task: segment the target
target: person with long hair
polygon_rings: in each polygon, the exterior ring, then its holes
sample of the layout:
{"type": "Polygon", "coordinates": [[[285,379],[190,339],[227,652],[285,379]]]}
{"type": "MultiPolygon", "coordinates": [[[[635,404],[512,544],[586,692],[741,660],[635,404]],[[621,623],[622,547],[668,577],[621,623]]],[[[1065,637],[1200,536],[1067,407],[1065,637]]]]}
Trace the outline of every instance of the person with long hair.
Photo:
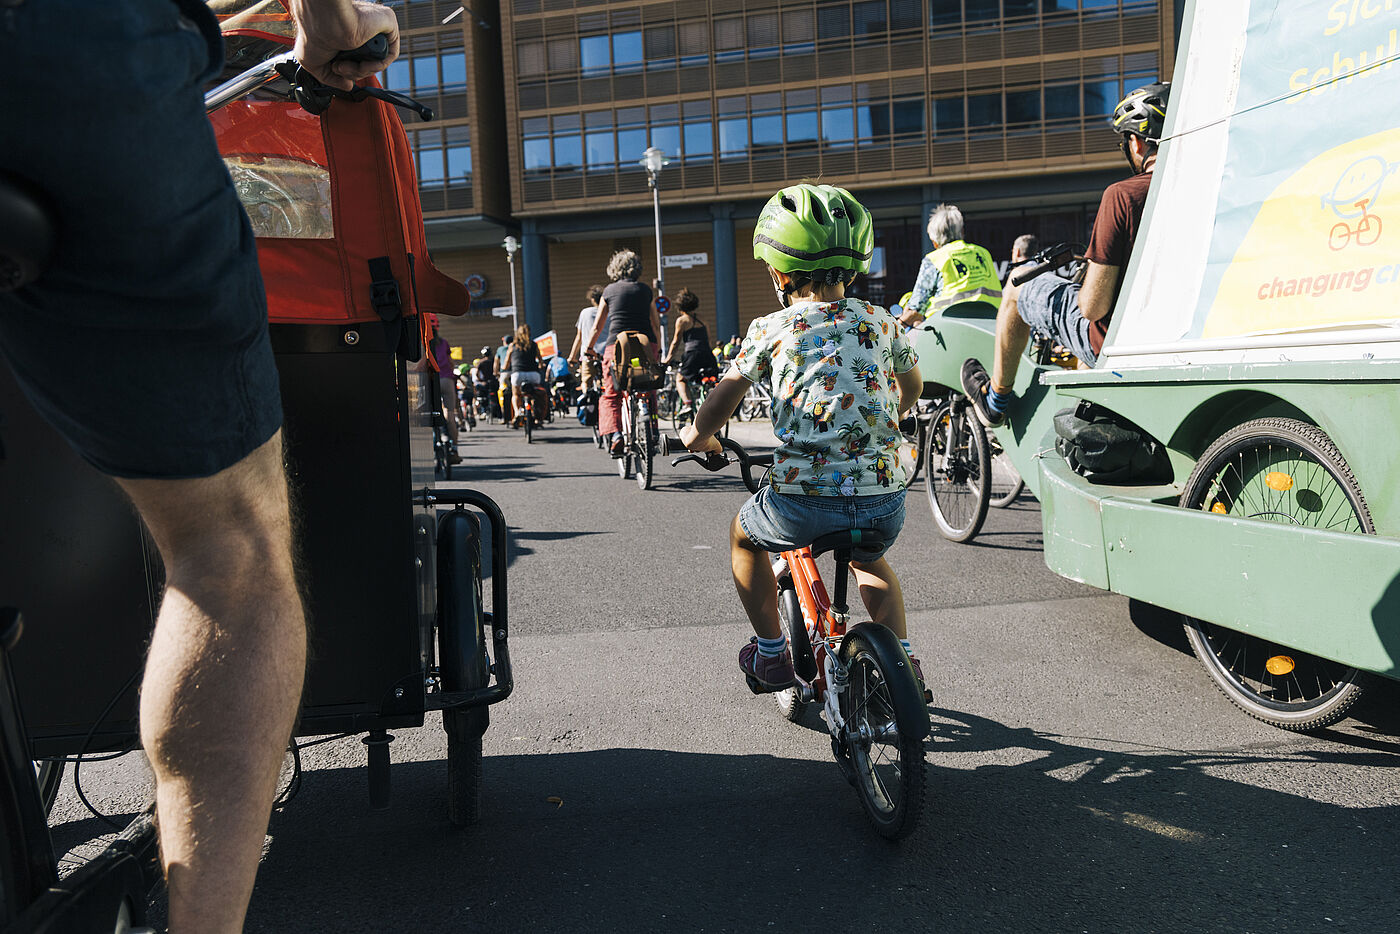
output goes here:
{"type": "MultiPolygon", "coordinates": [[[[636,331],[645,334],[655,349],[660,329],[659,315],[654,305],[652,289],[638,281],[642,270],[641,258],[634,252],[626,249],[613,253],[606,270],[611,282],[604,290],[598,306],[597,319],[585,346],[592,349],[604,336],[609,349],[623,331],[636,331]]],[[[599,404],[599,429],[604,436],[610,438],[610,452],[615,458],[623,455],[621,427],[622,392],[616,388],[612,375],[613,363],[611,349],[603,354],[603,392],[599,404]]]]}
{"type": "Polygon", "coordinates": [[[521,324],[516,331],[508,353],[507,362],[512,390],[512,400],[515,417],[511,425],[518,426],[524,422],[523,387],[532,387],[530,391],[542,385],[540,351],[532,338],[528,324],[521,324]]]}
{"type": "Polygon", "coordinates": [[[678,369],[677,389],[682,403],[687,408],[693,407],[695,396],[692,387],[698,386],[703,377],[718,375],[719,369],[709,345],[708,329],[697,313],[699,299],[690,290],[683,288],[677,293],[676,306],[680,314],[676,320],[674,333],[665,358],[666,363],[674,361],[678,346],[681,351],[678,369]]]}

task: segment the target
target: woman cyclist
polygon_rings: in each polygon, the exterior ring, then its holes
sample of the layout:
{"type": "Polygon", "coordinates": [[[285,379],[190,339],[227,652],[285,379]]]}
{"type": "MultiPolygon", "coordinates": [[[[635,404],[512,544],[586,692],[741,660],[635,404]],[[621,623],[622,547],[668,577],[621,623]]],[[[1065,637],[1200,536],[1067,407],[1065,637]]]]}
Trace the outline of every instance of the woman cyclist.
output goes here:
{"type": "MultiPolygon", "coordinates": [[[[642,262],[632,250],[620,250],[613,255],[607,266],[607,274],[612,282],[603,290],[594,327],[584,346],[592,349],[604,335],[609,349],[622,331],[638,331],[648,336],[652,349],[656,346],[660,323],[651,288],[637,281],[642,271],[642,262]]],[[[610,438],[610,453],[615,457],[623,456],[623,440],[621,430],[622,393],[614,384],[612,352],[603,353],[603,392],[599,404],[599,428],[604,437],[610,438]]]]}
{"type": "Polygon", "coordinates": [[[507,366],[510,376],[513,410],[516,414],[511,427],[517,427],[524,423],[523,391],[533,391],[542,386],[540,353],[538,347],[533,340],[528,324],[522,324],[517,329],[507,357],[507,366]]]}
{"type": "Polygon", "coordinates": [[[684,409],[692,409],[695,395],[691,387],[698,387],[704,378],[718,375],[719,369],[709,345],[709,337],[707,329],[696,313],[700,299],[687,289],[682,288],[677,295],[676,305],[681,314],[676,321],[674,335],[666,355],[666,363],[674,362],[677,346],[681,348],[682,353],[679,363],[677,389],[684,409]]]}

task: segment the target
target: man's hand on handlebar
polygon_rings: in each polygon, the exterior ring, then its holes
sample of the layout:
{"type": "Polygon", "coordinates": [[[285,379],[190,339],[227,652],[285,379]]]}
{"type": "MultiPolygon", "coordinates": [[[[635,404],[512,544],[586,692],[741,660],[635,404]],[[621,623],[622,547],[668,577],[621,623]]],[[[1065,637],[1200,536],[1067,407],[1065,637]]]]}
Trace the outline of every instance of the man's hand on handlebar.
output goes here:
{"type": "Polygon", "coordinates": [[[707,454],[723,454],[723,448],[716,436],[709,435],[702,438],[695,429],[693,424],[688,424],[680,431],[680,438],[686,449],[694,453],[707,454]]]}
{"type": "Polygon", "coordinates": [[[354,82],[381,71],[398,57],[400,44],[397,16],[389,7],[362,0],[291,0],[289,8],[299,27],[293,54],[302,67],[328,86],[348,91],[354,87],[354,82]],[[344,50],[356,50],[381,33],[388,37],[388,53],[381,61],[332,60],[344,50]]]}

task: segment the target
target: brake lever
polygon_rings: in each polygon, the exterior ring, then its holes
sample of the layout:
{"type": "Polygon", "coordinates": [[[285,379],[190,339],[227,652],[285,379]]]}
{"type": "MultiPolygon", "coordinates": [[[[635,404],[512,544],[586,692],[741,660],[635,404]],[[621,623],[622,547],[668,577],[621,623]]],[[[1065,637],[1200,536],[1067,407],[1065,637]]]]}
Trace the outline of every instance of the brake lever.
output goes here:
{"type": "Polygon", "coordinates": [[[707,470],[713,472],[718,471],[732,463],[726,454],[710,452],[703,456],[693,453],[680,456],[670,462],[673,467],[688,461],[695,461],[707,470]]]}
{"type": "MultiPolygon", "coordinates": [[[[434,120],[435,114],[431,108],[401,93],[382,88],[359,86],[347,91],[327,85],[293,59],[276,64],[276,71],[290,83],[294,97],[300,106],[309,113],[319,116],[325,112],[333,99],[338,98],[356,102],[373,98],[416,113],[423,122],[434,120]]],[[[366,60],[370,59],[346,56],[346,60],[366,60]]]]}

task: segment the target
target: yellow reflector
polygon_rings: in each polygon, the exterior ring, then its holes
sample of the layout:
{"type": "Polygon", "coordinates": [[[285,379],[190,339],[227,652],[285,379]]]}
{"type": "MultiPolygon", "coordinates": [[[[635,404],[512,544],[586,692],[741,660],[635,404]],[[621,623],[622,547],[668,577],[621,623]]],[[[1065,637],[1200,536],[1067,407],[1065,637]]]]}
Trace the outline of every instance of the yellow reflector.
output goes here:
{"type": "Polygon", "coordinates": [[[1295,662],[1291,657],[1284,655],[1277,655],[1268,659],[1265,666],[1267,671],[1271,674],[1277,676],[1285,675],[1293,671],[1295,667],[1295,662]]]}
{"type": "Polygon", "coordinates": [[[1218,501],[1212,505],[1211,510],[1212,513],[1221,514],[1226,514],[1228,511],[1226,506],[1218,501]]]}
{"type": "Polygon", "coordinates": [[[1282,492],[1290,490],[1294,484],[1294,480],[1292,476],[1283,472],[1271,471],[1266,476],[1265,481],[1268,487],[1276,491],[1282,492]]]}

